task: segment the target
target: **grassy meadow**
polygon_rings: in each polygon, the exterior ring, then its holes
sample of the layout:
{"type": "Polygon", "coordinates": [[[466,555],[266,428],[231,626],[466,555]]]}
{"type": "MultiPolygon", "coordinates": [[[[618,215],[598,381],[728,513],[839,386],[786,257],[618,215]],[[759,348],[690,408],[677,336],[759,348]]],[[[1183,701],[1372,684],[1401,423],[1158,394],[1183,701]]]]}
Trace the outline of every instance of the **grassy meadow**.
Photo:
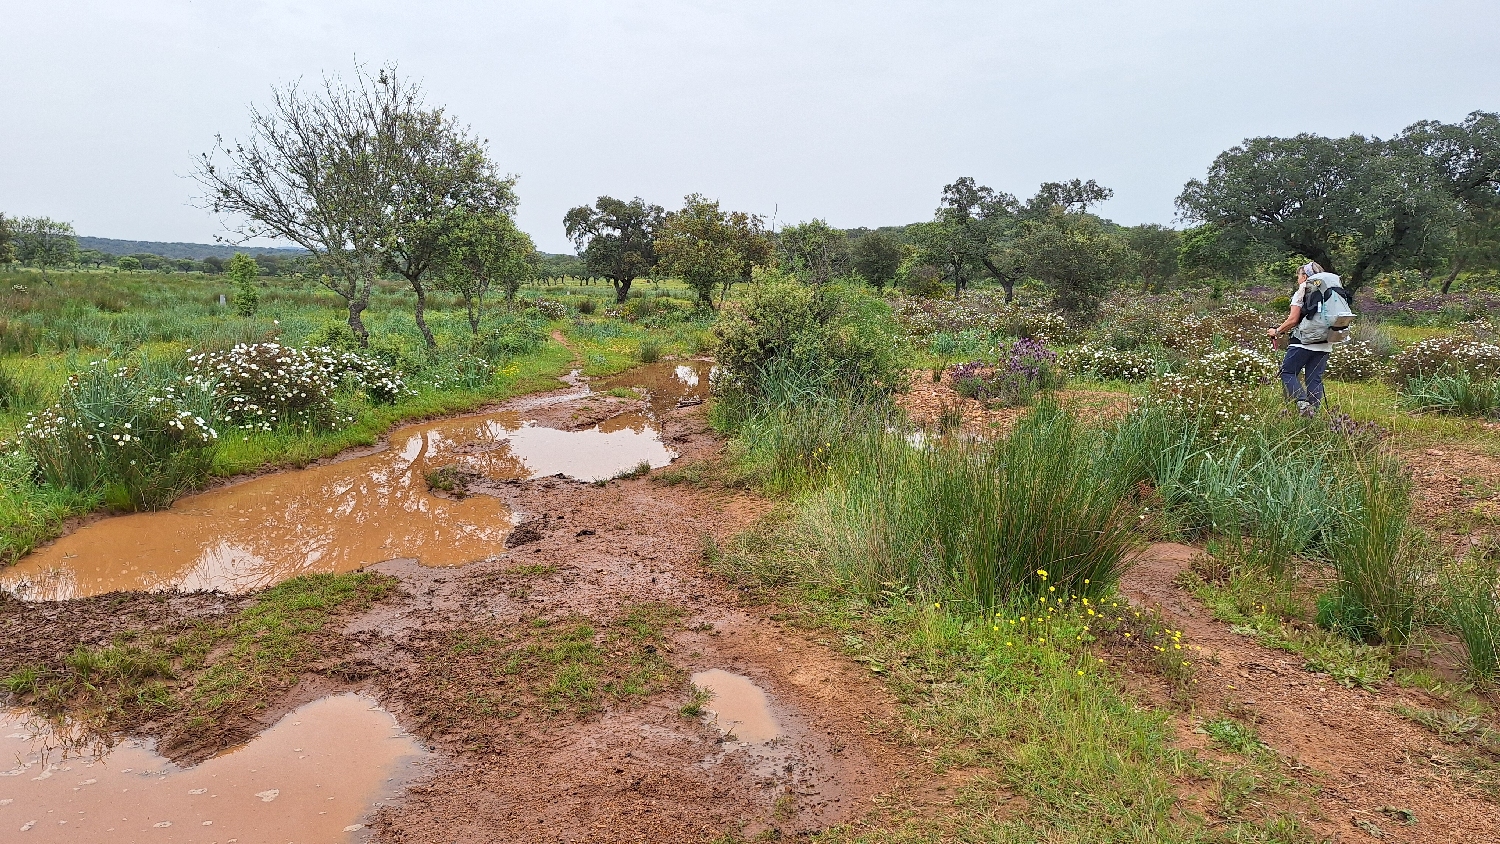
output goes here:
{"type": "Polygon", "coordinates": [[[1146,703],[1121,681],[1121,658],[1149,667],[1164,687],[1186,697],[1200,657],[1180,631],[1127,603],[1117,588],[1133,554],[1150,541],[1179,540],[1203,550],[1182,582],[1220,619],[1261,644],[1300,655],[1309,669],[1352,687],[1421,686],[1464,717],[1492,717],[1500,647],[1500,524],[1492,479],[1473,478],[1462,544],[1423,508],[1410,463],[1434,448],[1500,459],[1500,427],[1486,397],[1497,376],[1494,327],[1479,314],[1419,325],[1362,323],[1355,341],[1335,352],[1324,412],[1300,418],[1281,397],[1263,332],[1283,315],[1247,295],[1117,295],[1091,320],[1061,318],[1024,287],[1019,305],[1002,304],[996,290],[930,299],[767,277],[741,288],[718,314],[694,309],[691,291],[673,283],[643,284],[618,308],[610,288],[570,280],[524,288],[514,303],[495,301],[481,333],[473,337],[458,302],[436,297],[428,310],[439,348],[425,350],[403,285],[383,282],[368,313],[370,349],[353,347],[336,297],[309,284],[270,279],[250,318],[218,303],[226,282],[194,275],[24,274],[0,276],[0,439],[7,440],[0,555],[11,560],[58,533],[67,519],[103,508],[129,509],[155,477],[183,492],[237,473],[313,460],[376,439],[398,422],[465,410],[555,383],[576,361],[587,375],[609,374],[666,355],[713,354],[722,368],[709,415],[730,446],[723,463],[678,465],[652,474],[657,482],[748,487],[776,501],[775,510],[746,535],[704,549],[711,566],[868,667],[899,697],[910,732],[936,771],[968,771],[956,812],[938,818],[890,805],[872,818],[821,835],[824,841],[1296,842],[1317,840],[1305,822],[1315,795],[1235,712],[1197,713],[1219,755],[1180,749],[1169,725],[1172,707],[1146,703]],[[26,432],[44,422],[69,437],[152,417],[164,405],[160,436],[137,434],[146,471],[101,458],[77,467],[26,432]],[[985,436],[913,421],[904,404],[909,380],[937,374],[951,388],[944,401],[1015,413],[985,436]],[[289,392],[233,356],[237,345],[273,343],[316,355],[276,352],[275,365],[314,386],[289,392]],[[1065,397],[1081,391],[1129,397],[1119,415],[1071,413],[1065,397]],[[212,439],[177,426],[194,400],[214,414],[212,439]],[[1456,655],[1456,674],[1423,660],[1441,645],[1456,655]],[[1187,789],[1206,810],[1184,810],[1187,789]],[[189,384],[163,400],[167,384],[189,384]]]}

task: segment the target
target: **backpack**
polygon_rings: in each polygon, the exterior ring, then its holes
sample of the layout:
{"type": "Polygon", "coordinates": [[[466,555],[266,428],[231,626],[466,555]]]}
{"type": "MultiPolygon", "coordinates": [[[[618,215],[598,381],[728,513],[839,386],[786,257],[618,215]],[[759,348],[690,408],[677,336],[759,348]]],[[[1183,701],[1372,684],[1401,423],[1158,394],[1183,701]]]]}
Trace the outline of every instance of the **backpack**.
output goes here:
{"type": "Polygon", "coordinates": [[[1302,307],[1302,318],[1295,332],[1297,340],[1302,343],[1343,343],[1349,339],[1349,333],[1356,316],[1351,307],[1351,297],[1342,286],[1338,277],[1331,273],[1318,273],[1308,279],[1302,307]]]}

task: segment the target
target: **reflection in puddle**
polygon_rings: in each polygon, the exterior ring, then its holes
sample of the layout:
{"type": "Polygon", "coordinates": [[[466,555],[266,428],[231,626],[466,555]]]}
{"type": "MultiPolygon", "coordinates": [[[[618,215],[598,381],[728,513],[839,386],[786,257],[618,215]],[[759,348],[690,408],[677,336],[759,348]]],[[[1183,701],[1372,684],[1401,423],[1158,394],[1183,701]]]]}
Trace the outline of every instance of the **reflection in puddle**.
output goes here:
{"type": "Polygon", "coordinates": [[[782,736],[781,726],[771,712],[766,694],[747,677],[717,669],[692,674],[691,683],[710,692],[712,696],[703,708],[711,713],[716,724],[722,732],[748,744],[762,744],[782,736]]]}
{"type": "Polygon", "coordinates": [[[365,696],[343,694],[315,701],[285,716],[279,723],[244,746],[183,770],[138,743],[123,743],[99,759],[59,759],[53,753],[45,765],[19,715],[0,712],[0,769],[0,808],[0,839],[32,842],[139,841],[164,842],[328,842],[346,840],[375,802],[395,793],[424,751],[400,730],[394,718],[365,696]]]}
{"type": "Polygon", "coordinates": [[[604,380],[604,388],[629,385],[646,391],[649,413],[624,413],[580,432],[538,426],[515,410],[408,426],[391,432],[389,450],[297,471],[275,473],[179,500],[167,511],[111,517],[81,528],[0,573],[0,587],[28,600],[63,600],[121,590],[217,590],[234,593],[262,588],[305,573],[349,571],[394,558],[414,558],[429,566],[459,565],[499,553],[513,524],[507,508],[493,496],[475,495],[457,501],[429,493],[424,474],[449,464],[496,481],[563,475],[586,482],[611,478],[646,463],[660,469],[677,456],[662,441],[654,419],[683,400],[700,400],[707,395],[709,363],[696,361],[688,365],[668,363],[649,366],[604,380]]]}

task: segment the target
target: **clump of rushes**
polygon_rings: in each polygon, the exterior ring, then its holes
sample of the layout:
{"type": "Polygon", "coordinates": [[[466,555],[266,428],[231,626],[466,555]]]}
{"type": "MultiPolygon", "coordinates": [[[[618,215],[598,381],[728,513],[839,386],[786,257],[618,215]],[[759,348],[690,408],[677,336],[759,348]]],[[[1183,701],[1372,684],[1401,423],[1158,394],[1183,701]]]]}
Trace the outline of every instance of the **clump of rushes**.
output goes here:
{"type": "Polygon", "coordinates": [[[1409,524],[1411,483],[1398,462],[1387,458],[1378,458],[1359,468],[1359,477],[1354,488],[1354,506],[1341,518],[1330,550],[1337,577],[1334,596],[1339,617],[1355,628],[1366,627],[1382,642],[1394,648],[1405,644],[1417,623],[1420,600],[1416,547],[1409,524]]]}
{"type": "Polygon", "coordinates": [[[659,340],[652,338],[648,338],[641,341],[638,351],[639,360],[644,364],[656,363],[660,359],[662,352],[662,346],[659,340]]]}
{"type": "Polygon", "coordinates": [[[842,443],[840,480],[816,497],[814,519],[825,526],[826,556],[843,578],[864,594],[875,598],[891,590],[936,597],[954,596],[972,611],[992,612],[1010,600],[1078,595],[1096,597],[1112,589],[1134,544],[1134,515],[1127,512],[1121,487],[1101,460],[1094,436],[1054,404],[1044,403],[1022,419],[1009,437],[990,443],[949,443],[921,449],[882,427],[863,432],[842,443]],[[1039,579],[1038,569],[1049,571],[1048,579],[1039,579]]]}
{"type": "Polygon", "coordinates": [[[1464,641],[1469,673],[1480,682],[1493,682],[1500,677],[1500,559],[1492,552],[1479,556],[1448,576],[1444,585],[1446,601],[1445,614],[1448,624],[1464,641]]]}

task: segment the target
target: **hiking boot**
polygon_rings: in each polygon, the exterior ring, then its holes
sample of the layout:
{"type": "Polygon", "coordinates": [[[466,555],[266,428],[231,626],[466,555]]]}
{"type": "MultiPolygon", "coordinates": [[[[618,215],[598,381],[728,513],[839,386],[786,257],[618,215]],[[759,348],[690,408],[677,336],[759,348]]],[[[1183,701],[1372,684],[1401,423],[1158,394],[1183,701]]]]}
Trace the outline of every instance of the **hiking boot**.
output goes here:
{"type": "Polygon", "coordinates": [[[1305,418],[1310,418],[1314,416],[1316,412],[1316,406],[1307,401],[1298,401],[1297,404],[1299,415],[1305,418]]]}

